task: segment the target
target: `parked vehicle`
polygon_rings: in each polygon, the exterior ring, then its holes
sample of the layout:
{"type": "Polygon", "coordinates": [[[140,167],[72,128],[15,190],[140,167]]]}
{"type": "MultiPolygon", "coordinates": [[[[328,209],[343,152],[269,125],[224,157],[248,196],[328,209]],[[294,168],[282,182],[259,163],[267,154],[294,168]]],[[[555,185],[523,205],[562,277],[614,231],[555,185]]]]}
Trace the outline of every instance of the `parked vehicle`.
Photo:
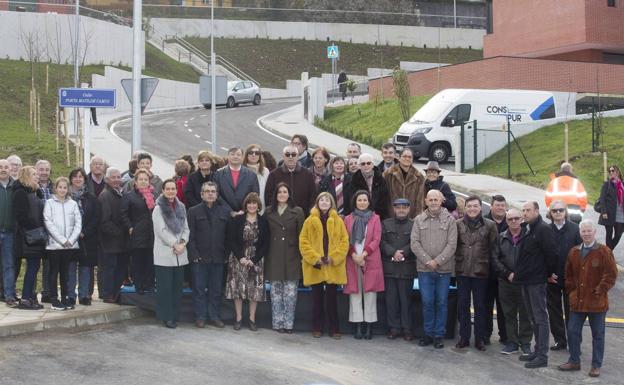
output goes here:
{"type": "Polygon", "coordinates": [[[231,108],[237,106],[241,103],[251,103],[254,105],[259,105],[261,101],[260,87],[251,81],[228,81],[227,93],[228,95],[226,103],[226,108],[231,108]]]}
{"type": "Polygon", "coordinates": [[[435,95],[407,121],[403,123],[391,140],[399,149],[409,147],[413,152],[415,158],[424,157],[440,162],[445,162],[458,151],[455,147],[461,126],[465,122],[465,129],[472,135],[472,122],[476,119],[479,129],[500,129],[508,120],[514,125],[540,121],[564,116],[567,110],[574,115],[576,94],[528,90],[446,89],[435,95]]]}

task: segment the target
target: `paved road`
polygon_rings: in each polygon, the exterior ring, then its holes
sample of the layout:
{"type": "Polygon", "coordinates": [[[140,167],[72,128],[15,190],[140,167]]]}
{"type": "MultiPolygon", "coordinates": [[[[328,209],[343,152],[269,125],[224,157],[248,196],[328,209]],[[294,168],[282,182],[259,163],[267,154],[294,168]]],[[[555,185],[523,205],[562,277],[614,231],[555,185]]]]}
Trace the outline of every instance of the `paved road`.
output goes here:
{"type": "MultiPolygon", "coordinates": [[[[186,323],[175,330],[168,330],[151,318],[132,321],[78,330],[43,333],[4,339],[0,342],[0,371],[3,384],[138,384],[359,384],[475,384],[492,385],[593,384],[621,384],[624,377],[624,362],[621,347],[624,342],[624,332],[620,329],[608,329],[605,359],[601,378],[594,380],[587,376],[591,354],[589,343],[585,343],[581,372],[569,373],[559,372],[555,367],[567,359],[566,352],[551,352],[549,367],[536,370],[525,369],[516,355],[506,356],[499,353],[501,345],[493,343],[486,352],[480,352],[471,347],[460,351],[453,349],[454,341],[447,340],[445,349],[422,348],[402,340],[390,341],[378,335],[372,341],[356,340],[347,334],[339,342],[326,337],[315,339],[308,332],[282,336],[266,328],[254,333],[245,328],[236,333],[229,326],[220,330],[209,327],[200,330],[186,323]]],[[[584,341],[590,341],[589,328],[585,327],[584,341]]]]}
{"type": "MultiPolygon", "coordinates": [[[[186,110],[161,114],[147,115],[143,117],[143,147],[148,151],[172,162],[177,159],[183,154],[191,154],[195,157],[198,151],[205,149],[211,150],[211,110],[186,110]]],[[[259,106],[244,105],[231,109],[217,108],[217,142],[219,155],[226,155],[228,148],[234,145],[243,146],[253,143],[259,144],[264,150],[270,151],[274,154],[281,154],[286,141],[273,135],[269,135],[256,126],[256,120],[260,117],[273,112],[290,107],[299,101],[284,99],[280,100],[265,101],[259,106]]],[[[131,141],[131,119],[118,123],[115,127],[115,133],[127,141],[131,141]]]]}

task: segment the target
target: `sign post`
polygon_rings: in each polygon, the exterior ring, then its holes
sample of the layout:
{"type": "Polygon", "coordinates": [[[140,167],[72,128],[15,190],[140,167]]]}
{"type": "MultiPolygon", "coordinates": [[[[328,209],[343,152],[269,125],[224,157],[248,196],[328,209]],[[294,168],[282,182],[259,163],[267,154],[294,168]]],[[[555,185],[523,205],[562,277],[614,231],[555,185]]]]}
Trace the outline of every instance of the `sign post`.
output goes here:
{"type": "Polygon", "coordinates": [[[333,44],[327,47],[327,58],[331,60],[332,70],[332,85],[330,88],[332,91],[332,103],[334,102],[335,92],[334,87],[336,87],[336,80],[335,75],[337,71],[336,68],[337,66],[336,61],[339,60],[339,47],[333,44]]]}
{"type": "MultiPolygon", "coordinates": [[[[58,103],[60,107],[73,108],[83,108],[84,125],[82,143],[83,141],[83,166],[86,172],[89,173],[90,145],[90,108],[116,108],[116,90],[112,89],[73,88],[59,88],[59,99],[58,103]]],[[[74,120],[78,123],[78,114],[75,114],[74,120]]],[[[78,135],[78,130],[75,134],[78,135]]]]}
{"type": "MultiPolygon", "coordinates": [[[[142,115],[151,98],[158,84],[159,80],[158,78],[142,78],[140,84],[140,112],[142,115]]],[[[134,87],[133,79],[122,79],[121,84],[131,104],[133,104],[134,87]]]]}

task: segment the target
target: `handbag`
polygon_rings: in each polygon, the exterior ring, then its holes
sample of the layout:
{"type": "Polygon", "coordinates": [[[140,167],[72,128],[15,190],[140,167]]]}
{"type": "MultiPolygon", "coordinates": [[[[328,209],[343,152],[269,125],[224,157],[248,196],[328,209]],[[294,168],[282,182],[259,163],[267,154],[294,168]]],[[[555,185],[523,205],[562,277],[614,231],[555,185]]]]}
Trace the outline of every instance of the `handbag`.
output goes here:
{"type": "Polygon", "coordinates": [[[599,197],[595,202],[593,206],[595,212],[600,213],[601,213],[601,201],[599,197]]]}
{"type": "Polygon", "coordinates": [[[47,232],[43,226],[28,230],[24,232],[25,237],[25,241],[28,246],[45,246],[48,240],[48,236],[47,232]]]}

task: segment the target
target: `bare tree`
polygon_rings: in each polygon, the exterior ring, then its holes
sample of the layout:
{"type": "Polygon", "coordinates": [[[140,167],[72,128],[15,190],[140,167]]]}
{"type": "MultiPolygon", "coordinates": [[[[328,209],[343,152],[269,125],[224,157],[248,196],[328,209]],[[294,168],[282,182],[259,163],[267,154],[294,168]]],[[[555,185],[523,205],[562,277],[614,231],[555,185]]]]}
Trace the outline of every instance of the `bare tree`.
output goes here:
{"type": "Polygon", "coordinates": [[[31,72],[31,88],[35,89],[34,88],[34,84],[35,64],[40,61],[41,52],[41,48],[40,43],[39,34],[36,28],[31,28],[30,30],[26,30],[20,25],[19,37],[22,44],[23,45],[27,60],[30,62],[31,72]]]}

